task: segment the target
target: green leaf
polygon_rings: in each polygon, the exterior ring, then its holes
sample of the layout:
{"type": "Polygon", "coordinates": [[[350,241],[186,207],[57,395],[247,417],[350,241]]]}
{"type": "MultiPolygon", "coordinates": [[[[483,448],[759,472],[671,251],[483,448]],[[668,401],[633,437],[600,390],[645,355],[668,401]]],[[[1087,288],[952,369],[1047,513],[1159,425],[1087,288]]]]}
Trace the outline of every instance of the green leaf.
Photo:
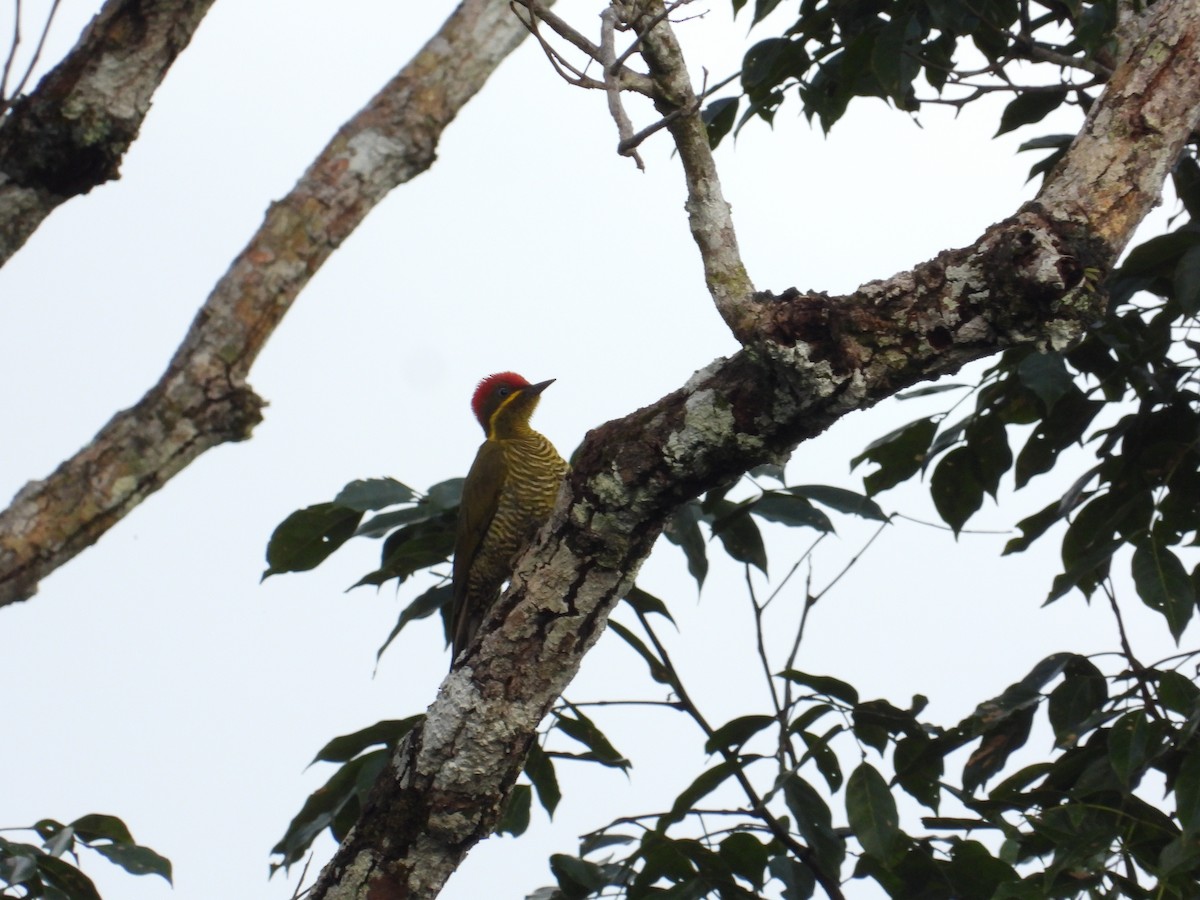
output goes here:
{"type": "Polygon", "coordinates": [[[863,762],[852,772],[847,782],[845,803],[848,819],[851,829],[866,853],[874,857],[889,868],[896,863],[906,850],[904,836],[899,828],[896,804],[887,783],[877,770],[868,763],[863,762]]]}
{"type": "Polygon", "coordinates": [[[66,900],[102,900],[91,879],[76,867],[60,859],[44,855],[38,858],[38,870],[46,884],[58,889],[66,900]]]}
{"type": "Polygon", "coordinates": [[[779,676],[792,682],[812,688],[817,694],[832,697],[852,706],[858,703],[858,692],[854,687],[845,682],[830,676],[814,675],[792,669],[787,669],[779,673],[779,676]]]}
{"type": "Polygon", "coordinates": [[[816,884],[815,877],[809,868],[785,853],[781,853],[770,858],[769,867],[772,876],[783,884],[784,888],[781,897],[785,900],[807,900],[814,895],[816,884]]]}
{"type": "Polygon", "coordinates": [[[530,786],[525,784],[515,784],[506,801],[504,810],[496,826],[494,834],[510,834],[515,837],[521,835],[527,830],[530,823],[531,813],[532,791],[530,786]]]}
{"type": "Polygon", "coordinates": [[[1200,234],[1193,231],[1177,230],[1171,233],[1154,237],[1133,248],[1114,275],[1123,278],[1140,275],[1157,275],[1168,278],[1172,276],[1178,261],[1187,250],[1200,245],[1200,234]]]}
{"type": "Polygon", "coordinates": [[[779,4],[782,0],[755,0],[755,10],[752,25],[756,25],[772,12],[779,4]]]}
{"type": "Polygon", "coordinates": [[[802,764],[811,758],[832,792],[835,793],[841,788],[844,778],[837,755],[828,744],[831,738],[843,730],[841,725],[837,725],[822,737],[806,731],[801,731],[800,736],[808,749],[800,762],[802,764]]]}
{"type": "Polygon", "coordinates": [[[954,889],[954,897],[963,900],[991,900],[1002,885],[1020,882],[1020,877],[1010,865],[991,855],[982,843],[975,841],[954,841],[951,860],[945,871],[954,889]]]}
{"type": "Polygon", "coordinates": [[[1024,551],[1038,538],[1042,536],[1048,529],[1062,518],[1065,514],[1061,509],[1059,501],[1056,500],[1041,510],[1017,523],[1017,527],[1022,531],[1022,535],[1007,542],[1003,551],[1003,555],[1024,551]]]}
{"type": "Polygon", "coordinates": [[[975,459],[976,469],[981,483],[985,491],[995,499],[1002,476],[1008,471],[1012,464],[1013,458],[1008,442],[1006,428],[1000,416],[993,413],[983,413],[972,416],[965,429],[968,449],[975,459]]]}
{"type": "Polygon", "coordinates": [[[1002,769],[1010,755],[1026,743],[1031,729],[1035,707],[1030,706],[1005,714],[998,722],[983,733],[978,746],[969,758],[964,768],[962,778],[963,790],[969,794],[1002,769]]]}
{"type": "Polygon", "coordinates": [[[406,526],[392,533],[384,542],[381,553],[381,565],[379,569],[366,575],[350,587],[369,585],[378,586],[393,578],[403,581],[417,572],[445,562],[452,555],[455,536],[456,518],[455,513],[443,511],[438,517],[406,526]]]}
{"type": "Polygon", "coordinates": [[[971,386],[963,383],[945,383],[925,386],[902,392],[896,395],[896,399],[903,401],[945,392],[957,390],[963,390],[971,386]]]}
{"type": "Polygon", "coordinates": [[[360,523],[355,532],[355,536],[378,538],[400,526],[434,519],[442,515],[444,511],[423,500],[413,506],[383,513],[360,523]]]}
{"type": "Polygon", "coordinates": [[[1074,140],[1075,134],[1056,134],[1042,136],[1025,141],[1018,148],[1018,152],[1046,149],[1066,149],[1074,140]]]}
{"type": "Polygon", "coordinates": [[[1197,701],[1200,697],[1200,688],[1190,679],[1175,670],[1158,671],[1158,698],[1161,704],[1169,710],[1185,717],[1190,717],[1197,712],[1197,701]]]}
{"type": "MultiPolygon", "coordinates": [[[[1059,453],[1067,447],[1079,441],[1087,427],[1098,413],[1106,404],[1101,401],[1091,401],[1084,398],[1083,393],[1073,388],[1056,402],[1054,413],[1040,419],[1016,460],[1015,483],[1017,488],[1023,487],[1035,476],[1051,470],[1059,453]]],[[[1069,512],[1070,504],[1062,504],[1069,512]]]]}
{"type": "Polygon", "coordinates": [[[772,463],[765,463],[753,467],[748,471],[747,475],[753,480],[768,478],[775,480],[781,485],[785,484],[785,470],[784,466],[772,463]]]}
{"type": "Polygon", "coordinates": [[[333,500],[333,504],[363,512],[380,509],[393,505],[411,502],[416,499],[416,494],[411,488],[392,478],[377,478],[379,479],[355,480],[346,485],[333,500]]]}
{"type": "MultiPolygon", "coordinates": [[[[642,897],[651,895],[650,889],[656,882],[665,879],[680,887],[691,881],[696,871],[688,856],[681,848],[685,842],[670,838],[657,831],[650,831],[643,835],[639,852],[643,862],[642,868],[635,878],[629,890],[630,897],[642,897]]],[[[695,896],[684,891],[682,896],[695,896]]]]}
{"type": "Polygon", "coordinates": [[[770,491],[762,495],[749,506],[750,512],[767,520],[793,526],[811,527],[825,534],[835,531],[833,524],[825,513],[817,509],[806,499],[788,492],[770,491]]]}
{"type": "Polygon", "coordinates": [[[456,477],[436,484],[430,487],[426,494],[425,500],[436,508],[445,511],[456,510],[460,505],[465,477],[456,477]]]}
{"type": "Polygon", "coordinates": [[[807,782],[793,774],[784,779],[784,799],[795,820],[795,825],[811,851],[812,862],[818,866],[827,878],[835,882],[840,881],[840,872],[845,853],[845,841],[833,830],[831,813],[826,803],[807,782]]]}
{"type": "Polygon", "coordinates": [[[399,720],[383,720],[353,733],[334,738],[323,747],[314,758],[313,763],[321,761],[332,762],[345,762],[357,756],[370,747],[381,745],[393,750],[408,732],[424,719],[424,714],[419,714],[399,720]]]}
{"type": "Polygon", "coordinates": [[[1157,752],[1157,738],[1143,709],[1135,709],[1121,716],[1112,726],[1108,740],[1108,757],[1114,771],[1126,789],[1137,785],[1153,754],[1157,752]]]}
{"type": "Polygon", "coordinates": [[[675,622],[663,600],[643,590],[635,585],[622,599],[638,612],[644,616],[655,614],[661,615],[673,623],[675,622]]]}
{"type": "Polygon", "coordinates": [[[930,480],[930,492],[936,508],[943,521],[950,526],[957,536],[968,519],[982,506],[984,491],[976,459],[968,447],[958,447],[948,453],[939,462],[930,480]]]}
{"type": "Polygon", "coordinates": [[[1090,662],[1082,657],[1077,657],[1067,666],[1065,679],[1051,692],[1048,703],[1048,716],[1056,738],[1057,745],[1061,747],[1073,747],[1087,729],[1104,707],[1108,698],[1107,681],[1099,670],[1090,662]]]}
{"type": "Polygon", "coordinates": [[[944,758],[932,747],[933,743],[928,736],[919,731],[897,740],[894,748],[893,763],[896,782],[911,796],[923,805],[937,813],[939,807],[941,792],[941,780],[944,773],[944,758]]]}
{"type": "Polygon", "coordinates": [[[1188,214],[1193,220],[1200,219],[1200,167],[1194,157],[1189,152],[1185,152],[1178,161],[1172,173],[1172,177],[1176,193],[1183,204],[1188,214]]]}
{"type": "Polygon", "coordinates": [[[49,855],[62,858],[67,852],[74,852],[76,840],[76,834],[74,828],[69,826],[62,826],[58,823],[47,820],[43,820],[33,827],[44,840],[44,849],[49,855]]]}
{"type": "Polygon", "coordinates": [[[1174,296],[1184,314],[1193,317],[1200,309],[1200,246],[1192,246],[1184,252],[1176,265],[1173,275],[1174,296]]]}
{"type": "Polygon", "coordinates": [[[568,716],[560,712],[554,711],[555,720],[554,726],[568,736],[587,747],[595,761],[606,766],[627,769],[630,765],[629,760],[617,751],[589,717],[576,708],[570,707],[575,717],[568,716]]]}
{"type": "Polygon", "coordinates": [[[391,631],[376,653],[376,662],[406,625],[413,621],[425,618],[447,607],[453,596],[453,589],[451,584],[442,584],[429,588],[410,603],[401,613],[391,631]]]}
{"type": "Polygon", "coordinates": [[[788,732],[792,734],[800,733],[806,730],[813,724],[825,715],[835,709],[830,703],[815,703],[810,705],[794,720],[788,725],[788,732]]]}
{"type": "Polygon", "coordinates": [[[768,848],[758,839],[748,832],[740,831],[731,834],[719,843],[719,855],[733,873],[749,882],[757,891],[761,891],[764,883],[764,873],[769,860],[768,848]]]}
{"type": "Polygon", "coordinates": [[[582,900],[605,887],[608,883],[600,866],[586,860],[561,854],[550,855],[550,867],[566,900],[582,900]]]}
{"type": "Polygon", "coordinates": [[[1148,539],[1138,544],[1133,553],[1131,568],[1136,590],[1145,604],[1165,617],[1173,637],[1178,642],[1191,617],[1196,604],[1196,596],[1190,577],[1183,564],[1175,554],[1152,539],[1148,539]]]}
{"type": "Polygon", "coordinates": [[[1016,373],[1023,384],[1035,393],[1042,402],[1048,416],[1058,400],[1074,387],[1074,379],[1067,370],[1062,354],[1052,351],[1041,353],[1032,351],[1017,365],[1016,373]]]}
{"type": "Polygon", "coordinates": [[[680,506],[667,522],[664,528],[664,536],[683,550],[687,563],[689,572],[697,582],[698,589],[702,588],[708,569],[707,553],[705,541],[698,524],[701,518],[701,506],[699,501],[693,500],[680,506]]]}
{"type": "Polygon", "coordinates": [[[302,858],[316,837],[327,827],[333,831],[336,839],[340,841],[342,835],[336,825],[338,819],[357,818],[360,801],[388,762],[392,751],[388,749],[380,749],[352,759],[337,770],[322,787],[309,796],[289,825],[284,836],[272,849],[272,853],[282,856],[281,862],[272,865],[273,869],[286,868],[302,858]]]}
{"type": "Polygon", "coordinates": [[[682,821],[694,807],[698,801],[709,794],[738,770],[738,765],[726,761],[722,761],[699,775],[693,782],[678,795],[668,813],[658,819],[656,830],[663,834],[670,825],[682,821]]]}
{"type": "Polygon", "coordinates": [[[142,876],[147,875],[158,875],[165,879],[168,883],[172,883],[172,865],[170,861],[150,848],[133,844],[116,843],[107,845],[94,846],[94,850],[110,861],[131,874],[142,876]]]}
{"type": "Polygon", "coordinates": [[[638,653],[647,664],[650,676],[657,682],[668,685],[672,683],[670,674],[658,656],[636,635],[620,623],[610,619],[608,623],[608,629],[616,634],[638,653]]]}
{"type": "Polygon", "coordinates": [[[760,529],[749,514],[749,505],[737,504],[727,500],[721,500],[713,505],[713,510],[709,516],[714,537],[720,541],[728,555],[736,561],[753,565],[765,574],[767,573],[767,560],[765,548],[760,529]]]}
{"type": "Polygon", "coordinates": [[[580,840],[580,852],[585,855],[610,846],[626,845],[637,842],[637,838],[623,834],[601,831],[582,836],[580,840]]]}
{"type": "Polygon", "coordinates": [[[912,89],[912,82],[920,70],[920,62],[915,52],[915,45],[922,35],[918,17],[894,15],[893,20],[880,29],[872,48],[871,67],[883,91],[891,98],[898,108],[905,109],[909,107],[908,97],[912,89]]]}
{"type": "Polygon", "coordinates": [[[799,79],[811,62],[802,42],[783,37],[762,40],[750,48],[743,58],[741,80],[744,91],[753,98],[760,98],[790,78],[799,79]]]}
{"type": "Polygon", "coordinates": [[[362,516],[362,512],[338,506],[332,503],[321,503],[292,513],[275,529],[269,541],[266,553],[268,567],[261,578],[286,572],[308,571],[314,568],[350,538],[362,516]]]}
{"type": "Polygon", "coordinates": [[[715,149],[732,128],[736,118],[740,98],[736,97],[719,98],[709,104],[701,111],[701,118],[707,129],[709,145],[711,149],[715,149]]]}
{"type": "Polygon", "coordinates": [[[879,465],[878,469],[864,477],[864,484],[868,494],[873,496],[906,480],[920,470],[937,429],[937,425],[933,417],[926,417],[912,422],[878,439],[867,446],[862,453],[851,460],[851,470],[866,459],[879,465]]]}
{"type": "Polygon", "coordinates": [[[736,752],[754,735],[778,721],[774,717],[765,715],[747,715],[733,719],[714,731],[705,744],[705,752],[711,754],[723,749],[736,752]]]}
{"type": "Polygon", "coordinates": [[[924,732],[916,717],[916,707],[924,704],[919,696],[913,699],[917,702],[913,710],[902,710],[882,698],[857,704],[852,711],[853,730],[857,738],[882,753],[885,749],[890,735],[902,733],[910,735],[924,732]]]}
{"type": "Polygon", "coordinates": [[[531,746],[525,762],[524,771],[537,793],[539,801],[549,816],[553,817],[554,812],[561,799],[561,792],[557,780],[553,762],[535,741],[531,746]]]}
{"type": "Polygon", "coordinates": [[[1176,800],[1176,813],[1185,834],[1193,839],[1200,830],[1200,753],[1193,746],[1184,759],[1176,775],[1173,787],[1176,800]]]}
{"type": "Polygon", "coordinates": [[[38,879],[38,860],[45,855],[38,848],[28,844],[13,842],[0,836],[0,876],[11,886],[24,885],[28,882],[36,883],[38,879]]]}
{"type": "Polygon", "coordinates": [[[1067,94],[1066,87],[1061,91],[1039,91],[1020,94],[1007,105],[1001,116],[1000,124],[994,138],[1023,126],[1038,122],[1063,103],[1067,94]]]}
{"type": "Polygon", "coordinates": [[[126,824],[116,816],[104,814],[89,814],[80,817],[69,824],[79,839],[89,844],[101,840],[107,840],[119,844],[136,844],[126,824]]]}
{"type": "Polygon", "coordinates": [[[864,518],[879,521],[886,521],[888,517],[875,501],[864,495],[854,491],[827,485],[800,485],[786,488],[787,492],[816,502],[839,512],[855,515],[864,518]]]}

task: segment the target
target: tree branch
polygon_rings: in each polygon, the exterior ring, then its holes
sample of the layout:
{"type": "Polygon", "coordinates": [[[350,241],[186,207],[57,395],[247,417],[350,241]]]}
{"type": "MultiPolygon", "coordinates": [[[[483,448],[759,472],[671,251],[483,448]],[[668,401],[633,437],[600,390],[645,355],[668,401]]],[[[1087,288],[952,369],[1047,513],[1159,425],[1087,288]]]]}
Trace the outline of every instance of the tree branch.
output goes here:
{"type": "MultiPolygon", "coordinates": [[[[1108,269],[1139,219],[1154,204],[1164,176],[1200,117],[1200,9],[1191,3],[1160,0],[1143,15],[1108,91],[1097,101],[1083,133],[1035,203],[988,230],[973,247],[945,252],[913,269],[840,298],[791,291],[736,300],[733,319],[750,339],[743,350],[700,371],[684,387],[646,408],[591,431],[583,443],[551,519],[517,565],[513,583],[445,681],[422,726],[411,732],[375,786],[359,820],[313,888],[312,899],[434,897],[469,848],[492,831],[539,722],[574,675],[586,651],[597,640],[615,603],[630,589],[667,516],[682,502],[760,463],[783,461],[795,447],[851,410],[865,408],[914,383],[954,372],[965,363],[1021,342],[1066,347],[1102,312],[1105,301],[1090,273],[1108,269]],[[1119,125],[1133,122],[1149,125],[1132,131],[1119,125]]],[[[656,31],[643,37],[654,77],[666,77],[660,61],[672,52],[656,31]]],[[[681,155],[690,166],[695,125],[678,126],[681,155]]]]}
{"type": "Polygon", "coordinates": [[[641,37],[642,53],[657,88],[655,104],[674,141],[683,165],[688,194],[686,204],[692,236],[700,251],[707,286],[721,316],[736,338],[743,343],[753,338],[753,285],[742,261],[729,205],[724,199],[705,124],[700,117],[700,101],[692,87],[683,55],[661,1],[650,3],[625,3],[613,4],[632,7],[626,13],[634,17],[630,23],[641,37]]]}
{"type": "Polygon", "coordinates": [[[68,199],[118,177],[121,160],[138,133],[152,97],[174,61],[190,41],[213,0],[108,0],[69,54],[45,76],[31,95],[17,98],[0,125],[0,265],[7,261],[55,208],[68,199]]]}
{"type": "Polygon", "coordinates": [[[42,578],[97,540],[110,527],[203,452],[226,441],[244,440],[261,417],[262,402],[244,381],[261,348],[308,281],[369,212],[392,188],[417,176],[432,164],[441,133],[527,32],[505,4],[484,0],[466,0],[426,45],[359,113],[344,125],[285,198],[271,206],[261,227],[212,291],[161,379],[135,406],[115,415],[89,444],[45,480],[28,483],[0,516],[0,606],[32,596],[42,578]]]}

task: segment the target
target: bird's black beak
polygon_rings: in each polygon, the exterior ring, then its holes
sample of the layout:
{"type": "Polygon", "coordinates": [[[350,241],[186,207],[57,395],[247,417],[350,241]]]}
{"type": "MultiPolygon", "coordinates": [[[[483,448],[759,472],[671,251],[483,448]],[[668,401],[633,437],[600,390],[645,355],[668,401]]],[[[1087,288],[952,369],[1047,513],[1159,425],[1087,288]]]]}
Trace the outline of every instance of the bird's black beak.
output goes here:
{"type": "Polygon", "coordinates": [[[552,379],[554,378],[542,382],[534,384],[522,389],[522,392],[529,396],[537,396],[548,387],[557,379],[552,379]]]}

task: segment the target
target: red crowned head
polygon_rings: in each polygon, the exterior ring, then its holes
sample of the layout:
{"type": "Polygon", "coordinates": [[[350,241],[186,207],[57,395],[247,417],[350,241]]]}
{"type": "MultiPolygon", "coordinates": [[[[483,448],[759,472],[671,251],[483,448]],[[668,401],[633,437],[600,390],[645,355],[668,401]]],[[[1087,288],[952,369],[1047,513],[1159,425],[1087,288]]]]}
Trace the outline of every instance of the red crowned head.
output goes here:
{"type": "Polygon", "coordinates": [[[513,414],[527,421],[539,394],[552,383],[554,378],[537,384],[532,384],[518,374],[511,372],[502,372],[485,377],[478,385],[471,400],[473,413],[485,431],[490,434],[492,421],[497,411],[514,395],[519,395],[524,402],[510,403],[505,407],[513,409],[513,414]]]}

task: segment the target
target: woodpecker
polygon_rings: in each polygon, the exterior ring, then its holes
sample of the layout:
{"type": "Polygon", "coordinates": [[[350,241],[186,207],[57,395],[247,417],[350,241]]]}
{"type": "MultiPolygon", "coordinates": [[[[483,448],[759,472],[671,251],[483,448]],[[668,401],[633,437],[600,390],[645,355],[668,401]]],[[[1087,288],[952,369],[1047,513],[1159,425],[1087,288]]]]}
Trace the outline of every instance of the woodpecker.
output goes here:
{"type": "Polygon", "coordinates": [[[529,421],[542,393],[555,379],[533,384],[511,371],[491,375],[479,382],[472,399],[472,409],[486,436],[466,477],[458,516],[453,567],[452,663],[470,642],[512,571],[512,564],[550,514],[568,466],[547,438],[530,428],[529,421]]]}

